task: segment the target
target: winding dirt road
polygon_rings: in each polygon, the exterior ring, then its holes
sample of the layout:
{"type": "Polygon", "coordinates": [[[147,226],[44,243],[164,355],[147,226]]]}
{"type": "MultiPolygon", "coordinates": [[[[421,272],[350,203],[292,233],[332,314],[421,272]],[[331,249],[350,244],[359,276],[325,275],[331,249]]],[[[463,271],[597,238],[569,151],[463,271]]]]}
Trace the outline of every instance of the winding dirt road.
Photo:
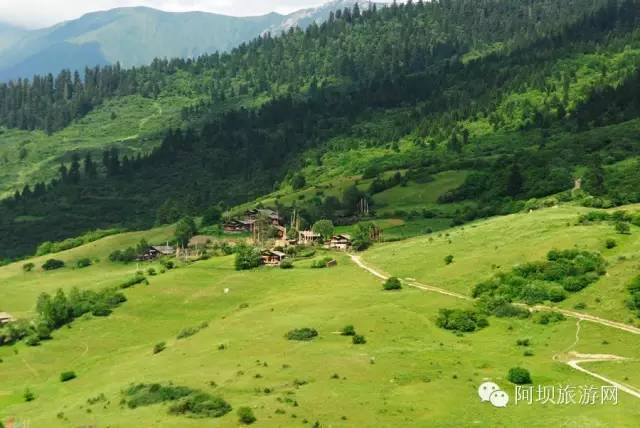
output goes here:
{"type": "MultiPolygon", "coordinates": [[[[640,390],[634,388],[593,372],[584,368],[579,364],[586,363],[616,361],[625,361],[629,358],[606,354],[582,354],[575,352],[568,352],[567,355],[569,359],[565,360],[556,355],[552,358],[556,361],[563,361],[572,368],[602,381],[608,384],[616,387],[620,390],[640,399],[640,390]]],[[[640,328],[630,325],[610,320],[587,314],[541,305],[537,305],[533,307],[526,307],[531,311],[554,311],[559,312],[566,316],[577,320],[576,340],[569,350],[579,343],[580,321],[586,321],[606,326],[634,334],[640,334],[640,328]]],[[[433,292],[469,301],[473,301],[473,298],[441,288],[422,284],[412,279],[405,279],[405,284],[424,291],[433,292]]],[[[382,280],[387,280],[389,276],[370,266],[363,262],[359,256],[351,255],[351,259],[356,265],[382,280]]]]}

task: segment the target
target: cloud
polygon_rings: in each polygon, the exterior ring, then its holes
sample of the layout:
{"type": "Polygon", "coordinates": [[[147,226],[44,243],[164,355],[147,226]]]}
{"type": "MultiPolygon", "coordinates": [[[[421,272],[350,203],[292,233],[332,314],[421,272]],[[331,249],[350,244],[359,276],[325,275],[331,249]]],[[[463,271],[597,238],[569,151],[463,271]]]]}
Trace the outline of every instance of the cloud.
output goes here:
{"type": "Polygon", "coordinates": [[[282,13],[288,13],[301,8],[317,6],[323,4],[323,0],[177,0],[0,0],[0,21],[30,28],[35,28],[49,26],[63,21],[77,18],[89,12],[104,10],[120,7],[145,6],[172,12],[181,12],[197,10],[238,16],[259,15],[274,11],[282,13]]]}

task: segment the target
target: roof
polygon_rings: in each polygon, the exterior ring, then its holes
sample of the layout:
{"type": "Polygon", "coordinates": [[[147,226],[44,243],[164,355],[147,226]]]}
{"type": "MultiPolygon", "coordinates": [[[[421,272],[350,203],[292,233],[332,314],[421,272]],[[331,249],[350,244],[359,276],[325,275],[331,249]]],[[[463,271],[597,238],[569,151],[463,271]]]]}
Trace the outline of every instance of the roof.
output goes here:
{"type": "Polygon", "coordinates": [[[332,240],[351,240],[351,235],[347,234],[339,234],[341,235],[336,235],[332,237],[332,240]]]}
{"type": "Polygon", "coordinates": [[[174,253],[175,249],[171,246],[165,246],[167,245],[163,246],[152,246],[151,248],[163,254],[170,254],[174,253]]]}
{"type": "Polygon", "coordinates": [[[280,251],[272,250],[266,250],[261,253],[264,255],[272,255],[277,256],[281,258],[286,257],[286,253],[280,251]]]}
{"type": "Polygon", "coordinates": [[[210,236],[204,235],[197,235],[192,237],[189,241],[189,246],[201,245],[205,245],[213,241],[214,238],[210,236]]]}
{"type": "Polygon", "coordinates": [[[321,237],[321,235],[312,231],[300,231],[299,234],[305,237],[310,238],[321,237]]]}

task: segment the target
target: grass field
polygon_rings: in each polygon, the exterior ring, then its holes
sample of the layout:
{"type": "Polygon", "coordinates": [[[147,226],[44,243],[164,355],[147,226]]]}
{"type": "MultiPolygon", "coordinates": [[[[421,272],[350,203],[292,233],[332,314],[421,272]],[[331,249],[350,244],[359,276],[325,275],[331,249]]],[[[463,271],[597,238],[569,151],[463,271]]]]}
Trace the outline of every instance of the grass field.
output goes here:
{"type": "Polygon", "coordinates": [[[25,184],[33,185],[38,182],[47,182],[55,177],[61,162],[69,163],[72,152],[78,152],[83,156],[88,151],[93,153],[95,162],[100,162],[102,150],[116,146],[123,155],[144,154],[160,143],[168,126],[179,126],[181,109],[192,102],[189,98],[181,96],[171,96],[161,97],[155,100],[138,96],[130,96],[111,100],[61,131],[48,135],[41,131],[28,131],[0,129],[0,198],[12,195],[15,190],[22,190],[25,184]]]}
{"type": "MultiPolygon", "coordinates": [[[[509,367],[520,366],[530,369],[535,385],[602,385],[597,381],[552,358],[571,350],[588,353],[611,353],[635,359],[639,354],[639,341],[632,334],[584,322],[576,344],[576,323],[572,319],[544,327],[529,320],[491,319],[489,328],[459,337],[434,325],[439,308],[465,308],[469,303],[450,297],[408,288],[396,293],[382,292],[379,279],[353,265],[345,255],[338,255],[338,268],[310,269],[311,260],[297,262],[294,270],[266,269],[238,273],[233,268],[233,257],[220,257],[183,266],[150,279],[150,284],[126,290],[128,301],[106,318],[85,317],[54,333],[54,339],[34,348],[21,345],[0,347],[0,419],[11,416],[30,422],[32,427],[103,426],[239,426],[235,412],[211,422],[166,414],[166,404],[130,409],[120,405],[122,389],[135,382],[171,382],[219,395],[236,408],[250,405],[258,420],[255,426],[334,426],[414,426],[418,427],[515,426],[525,421],[532,427],[635,427],[640,419],[640,409],[635,398],[620,392],[618,405],[607,404],[592,406],[511,403],[505,410],[480,402],[475,390],[486,378],[495,381],[513,397],[514,388],[505,378],[509,367]],[[291,342],[283,337],[288,330],[303,327],[317,328],[320,336],[311,342],[291,342]],[[337,332],[349,323],[368,339],[365,345],[356,345],[337,332]],[[194,336],[179,340],[175,337],[182,328],[196,326],[205,321],[210,324],[194,336]],[[79,378],[63,384],[58,380],[60,372],[74,370],[79,378]],[[166,342],[168,349],[154,356],[151,349],[157,342],[166,342]],[[529,357],[516,340],[529,338],[529,357]],[[24,402],[23,394],[27,388],[35,394],[35,401],[24,402]],[[102,394],[106,397],[92,405],[86,401],[102,394]]],[[[388,271],[467,293],[470,285],[492,274],[491,263],[506,267],[521,261],[543,257],[548,245],[597,247],[612,233],[609,226],[567,226],[581,209],[565,207],[493,220],[450,231],[450,245],[444,235],[379,245],[364,254],[366,260],[388,271]],[[445,269],[442,257],[464,241],[466,252],[452,251],[457,261],[445,269]]],[[[23,273],[19,264],[0,267],[0,309],[26,317],[32,313],[38,292],[71,287],[93,288],[119,283],[136,268],[109,263],[105,256],[114,249],[134,244],[142,237],[161,242],[170,232],[169,228],[147,232],[113,236],[55,256],[70,261],[89,255],[102,261],[86,269],[23,273]]],[[[612,302],[587,309],[613,317],[623,306],[611,279],[632,272],[635,262],[612,263],[610,276],[579,294],[581,299],[590,301],[586,293],[600,290],[612,302]]],[[[640,387],[630,365],[607,363],[589,364],[620,381],[640,387]]],[[[606,256],[611,263],[618,255],[638,253],[633,235],[606,256]]]]}

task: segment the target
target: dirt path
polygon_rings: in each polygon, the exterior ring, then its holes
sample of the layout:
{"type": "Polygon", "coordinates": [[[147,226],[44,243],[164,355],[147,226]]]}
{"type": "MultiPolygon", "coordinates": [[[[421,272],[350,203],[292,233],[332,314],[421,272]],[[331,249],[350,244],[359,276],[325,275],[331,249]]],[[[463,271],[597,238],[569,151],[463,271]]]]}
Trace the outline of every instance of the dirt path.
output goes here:
{"type": "MultiPolygon", "coordinates": [[[[587,321],[628,332],[635,334],[640,334],[640,329],[633,326],[582,313],[540,305],[526,308],[532,311],[556,311],[561,313],[568,317],[576,319],[576,329],[575,342],[567,349],[569,360],[563,361],[572,368],[590,376],[594,377],[627,393],[635,397],[640,399],[640,391],[633,387],[619,383],[611,379],[593,372],[582,367],[580,364],[585,363],[615,361],[624,361],[629,359],[615,355],[603,354],[582,354],[575,352],[568,352],[578,344],[580,337],[581,321],[587,321]]],[[[470,296],[466,296],[437,287],[430,286],[419,283],[412,279],[403,281],[408,285],[425,291],[434,292],[465,300],[473,300],[470,296]]],[[[385,280],[389,278],[389,276],[365,264],[359,256],[351,255],[350,257],[355,264],[380,279],[385,280]]],[[[553,355],[553,361],[562,361],[559,355],[553,355]]]]}

